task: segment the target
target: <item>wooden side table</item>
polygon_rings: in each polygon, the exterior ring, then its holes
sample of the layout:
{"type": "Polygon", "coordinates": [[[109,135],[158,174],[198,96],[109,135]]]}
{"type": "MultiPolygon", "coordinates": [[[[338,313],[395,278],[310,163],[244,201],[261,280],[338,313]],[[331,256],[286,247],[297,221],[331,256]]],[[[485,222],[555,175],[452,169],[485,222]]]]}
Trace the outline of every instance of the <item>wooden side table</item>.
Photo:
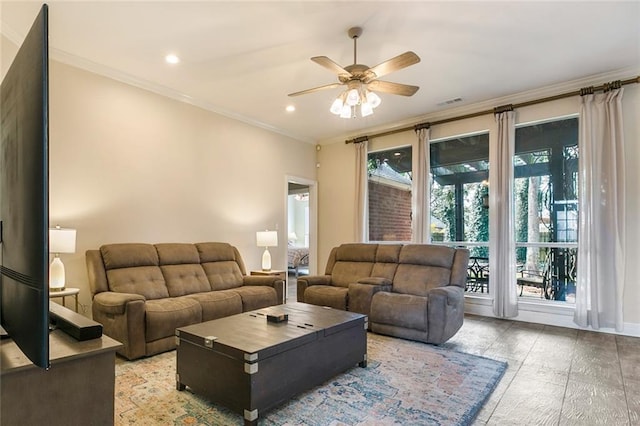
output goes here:
{"type": "Polygon", "coordinates": [[[62,305],[66,307],[65,301],[67,296],[73,296],[75,299],[75,311],[78,312],[79,304],[78,300],[79,288],[67,287],[63,290],[59,291],[49,291],[49,299],[58,298],[62,298],[62,305]]]}
{"type": "Polygon", "coordinates": [[[283,298],[283,303],[286,303],[287,299],[287,270],[271,270],[267,271],[261,270],[252,270],[249,275],[260,276],[271,276],[280,278],[284,281],[283,298]]]}

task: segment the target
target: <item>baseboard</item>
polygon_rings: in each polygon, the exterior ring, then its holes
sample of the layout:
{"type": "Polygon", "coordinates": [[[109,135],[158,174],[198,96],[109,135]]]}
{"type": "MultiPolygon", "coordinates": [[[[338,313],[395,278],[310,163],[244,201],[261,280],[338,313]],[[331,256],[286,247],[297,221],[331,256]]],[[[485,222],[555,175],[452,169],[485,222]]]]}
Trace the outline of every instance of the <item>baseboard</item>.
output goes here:
{"type": "MultiPolygon", "coordinates": [[[[508,320],[527,322],[596,332],[614,334],[635,337],[640,337],[640,324],[634,323],[624,323],[623,332],[618,332],[612,328],[602,328],[595,330],[589,327],[582,327],[577,325],[573,320],[574,307],[570,306],[560,306],[543,304],[539,304],[528,302],[521,302],[519,308],[519,315],[508,320]]],[[[465,301],[465,313],[482,316],[496,318],[493,312],[492,300],[488,298],[474,297],[467,297],[465,301]]]]}

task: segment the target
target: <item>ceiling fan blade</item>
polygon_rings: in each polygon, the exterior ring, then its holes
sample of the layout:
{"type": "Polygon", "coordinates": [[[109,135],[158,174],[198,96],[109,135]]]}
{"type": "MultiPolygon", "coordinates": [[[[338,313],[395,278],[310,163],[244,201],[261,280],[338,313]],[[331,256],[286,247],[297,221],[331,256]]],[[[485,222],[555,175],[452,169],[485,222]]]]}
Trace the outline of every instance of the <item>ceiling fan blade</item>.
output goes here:
{"type": "Polygon", "coordinates": [[[288,96],[292,97],[315,92],[327,89],[330,89],[342,86],[342,84],[340,83],[334,83],[332,84],[326,85],[313,88],[297,92],[291,93],[288,96]]]}
{"type": "Polygon", "coordinates": [[[368,89],[374,91],[398,95],[407,96],[411,96],[417,92],[420,87],[409,85],[390,82],[377,80],[375,80],[368,83],[368,89]]]}
{"type": "Polygon", "coordinates": [[[325,56],[319,56],[315,57],[312,57],[311,60],[320,65],[328,69],[337,75],[343,75],[351,77],[351,73],[346,70],[332,60],[325,56]]]}
{"type": "Polygon", "coordinates": [[[367,76],[364,82],[366,83],[390,73],[407,67],[420,62],[420,58],[413,51],[408,51],[404,53],[372,67],[366,72],[367,76]]]}

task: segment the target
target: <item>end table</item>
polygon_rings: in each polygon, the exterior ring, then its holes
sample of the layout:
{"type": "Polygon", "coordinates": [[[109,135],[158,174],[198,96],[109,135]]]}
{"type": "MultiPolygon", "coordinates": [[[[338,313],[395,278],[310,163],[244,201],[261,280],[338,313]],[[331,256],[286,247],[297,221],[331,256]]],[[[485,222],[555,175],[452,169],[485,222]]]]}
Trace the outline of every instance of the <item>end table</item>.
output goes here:
{"type": "Polygon", "coordinates": [[[49,299],[58,298],[62,298],[62,305],[66,307],[65,302],[67,296],[73,296],[75,299],[75,311],[78,312],[79,305],[78,300],[79,288],[65,287],[65,290],[55,291],[49,291],[49,299]]]}

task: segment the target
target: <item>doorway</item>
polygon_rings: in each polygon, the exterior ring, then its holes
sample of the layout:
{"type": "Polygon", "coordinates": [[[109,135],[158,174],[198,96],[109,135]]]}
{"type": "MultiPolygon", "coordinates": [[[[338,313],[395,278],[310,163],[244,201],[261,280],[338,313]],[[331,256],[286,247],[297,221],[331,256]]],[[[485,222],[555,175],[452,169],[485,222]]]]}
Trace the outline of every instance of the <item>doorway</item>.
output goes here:
{"type": "Polygon", "coordinates": [[[296,300],[296,288],[297,278],[301,275],[315,274],[317,269],[316,265],[317,229],[317,182],[293,176],[286,176],[286,198],[285,202],[287,242],[286,248],[287,270],[287,300],[292,302],[296,300]]]}

